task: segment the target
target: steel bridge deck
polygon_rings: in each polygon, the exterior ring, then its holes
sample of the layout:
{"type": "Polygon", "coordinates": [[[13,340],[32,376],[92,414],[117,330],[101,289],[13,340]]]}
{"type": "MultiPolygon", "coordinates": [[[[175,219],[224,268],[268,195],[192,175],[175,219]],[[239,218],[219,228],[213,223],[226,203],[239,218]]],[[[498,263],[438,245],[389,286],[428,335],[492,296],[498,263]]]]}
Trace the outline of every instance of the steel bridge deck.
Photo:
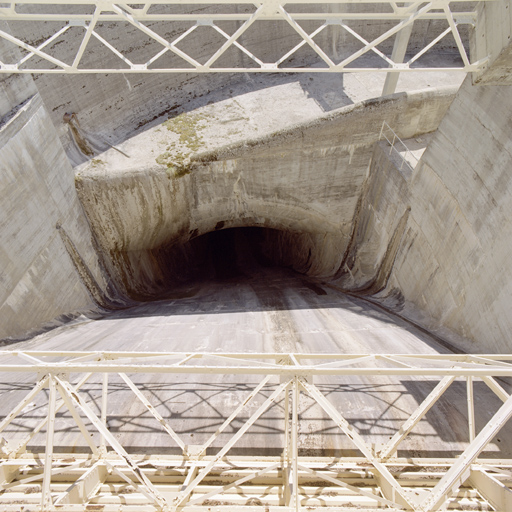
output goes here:
{"type": "MultiPolygon", "coordinates": [[[[102,510],[259,510],[372,509],[432,511],[447,506],[453,510],[481,509],[510,511],[512,476],[512,431],[507,423],[512,415],[512,398],[501,379],[512,377],[512,355],[391,355],[123,352],[89,351],[68,352],[36,351],[6,351],[0,353],[0,372],[14,392],[21,377],[32,383],[28,392],[17,392],[20,399],[11,411],[2,410],[2,449],[0,510],[21,510],[102,510]],[[346,384],[363,379],[368,389],[379,389],[379,378],[400,380],[406,377],[429,389],[422,402],[404,414],[403,421],[387,434],[385,442],[375,442],[350,420],[350,395],[346,384]],[[232,385],[243,377],[243,393],[219,392],[219,401],[209,405],[224,405],[220,421],[192,444],[183,431],[175,407],[182,392],[163,402],[145,386],[148,378],[162,386],[189,378],[197,387],[216,375],[232,385]],[[448,388],[463,383],[467,410],[466,442],[451,446],[443,457],[428,456],[428,446],[406,445],[411,435],[432,408],[440,415],[444,411],[436,409],[448,388]],[[154,426],[140,434],[138,447],[123,445],[122,429],[113,428],[117,401],[111,397],[117,394],[132,403],[133,413],[142,409],[154,426]],[[335,430],[329,443],[316,451],[304,444],[304,432],[308,427],[308,417],[315,407],[323,412],[325,428],[335,430]],[[478,404],[495,396],[502,403],[484,425],[478,414],[478,404]],[[261,447],[252,444],[264,424],[273,430],[271,450],[257,452],[261,447]],[[44,438],[44,449],[37,449],[37,435],[44,438]],[[332,393],[333,384],[344,390],[338,397],[332,393]]],[[[364,411],[370,421],[385,421],[385,412],[364,411]]]]}

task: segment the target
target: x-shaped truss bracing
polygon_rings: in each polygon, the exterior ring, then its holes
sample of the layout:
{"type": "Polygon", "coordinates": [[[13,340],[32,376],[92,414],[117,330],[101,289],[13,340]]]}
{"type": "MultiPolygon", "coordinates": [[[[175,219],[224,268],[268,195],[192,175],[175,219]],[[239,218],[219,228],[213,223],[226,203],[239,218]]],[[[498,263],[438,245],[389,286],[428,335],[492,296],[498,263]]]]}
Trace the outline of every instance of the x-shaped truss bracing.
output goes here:
{"type": "MultiPolygon", "coordinates": [[[[295,0],[291,3],[281,0],[218,0],[214,2],[191,0],[184,3],[208,7],[208,14],[197,10],[189,13],[180,13],[175,8],[184,2],[176,0],[156,0],[133,3],[102,0],[80,0],[76,13],[70,13],[69,3],[58,0],[22,0],[0,3],[0,20],[11,24],[12,30],[0,29],[0,38],[18,50],[18,58],[5,59],[0,52],[0,73],[160,73],[183,72],[203,73],[218,72],[362,72],[373,71],[397,73],[412,71],[479,71],[486,61],[471,61],[459,32],[460,25],[475,26],[478,22],[476,13],[456,10],[459,1],[441,0],[402,2],[375,0],[368,2],[360,0],[333,1],[321,2],[330,7],[326,13],[314,8],[315,1],[295,0]],[[266,21],[277,21],[291,28],[299,41],[293,48],[283,48],[281,57],[268,62],[247,47],[244,37],[251,26],[266,21]],[[404,29],[421,20],[443,20],[448,26],[406,62],[394,60],[378,47],[391,40],[404,29]],[[454,67],[432,66],[419,66],[417,61],[450,33],[452,35],[461,59],[461,64],[454,67]],[[361,47],[335,59],[314,39],[331,26],[335,26],[360,42],[361,47]],[[184,49],[183,41],[196,37],[197,44],[201,44],[202,32],[196,29],[206,26],[217,32],[224,42],[218,47],[212,46],[210,56],[200,62],[184,49]],[[115,63],[104,68],[84,63],[84,58],[93,42],[99,42],[106,51],[116,56],[115,63]],[[362,26],[386,22],[390,25],[383,34],[370,40],[353,28],[353,22],[366,21],[362,26]],[[130,55],[129,47],[137,44],[137,37],[153,43],[151,53],[137,60],[130,55]],[[304,46],[317,59],[298,65],[292,65],[289,59],[297,55],[304,46]],[[231,65],[219,62],[226,51],[235,49],[244,53],[245,61],[233,58],[231,65]],[[105,23],[123,23],[125,28],[119,28],[115,35],[101,35],[98,28],[105,23]],[[28,32],[30,39],[15,34],[15,24],[23,21],[26,27],[33,23],[33,29],[28,32]],[[57,27],[49,36],[47,27],[39,38],[40,22],[50,22],[57,27]],[[174,56],[176,64],[159,66],[161,59],[165,54],[174,56]],[[356,61],[369,54],[378,55],[378,64],[356,61]],[[238,27],[229,33],[223,27],[224,22],[235,22],[238,27]],[[165,23],[165,34],[153,28],[154,23],[165,23]],[[312,22],[319,26],[309,32],[303,25],[312,22]],[[368,5],[373,3],[382,7],[368,10],[368,5]],[[130,35],[126,27],[136,30],[136,36],[130,35]]],[[[265,38],[265,31],[261,29],[260,34],[265,38]]]]}
{"type": "Polygon", "coordinates": [[[371,509],[433,511],[447,506],[460,511],[469,499],[502,512],[512,505],[512,459],[479,458],[512,416],[512,397],[499,380],[512,377],[512,355],[392,355],[184,353],[0,351],[0,370],[5,382],[33,382],[32,387],[0,421],[2,460],[0,464],[0,509],[8,511],[30,506],[30,511],[83,510],[85,505],[101,507],[102,511],[208,510],[214,505],[231,510],[293,510],[335,507],[337,511],[354,507],[371,509]],[[347,418],[345,399],[332,400],[323,388],[333,379],[347,383],[362,378],[366,384],[382,377],[389,379],[413,378],[431,389],[383,445],[372,443],[347,418]],[[173,409],[176,395],[163,408],[152,402],[143,383],[158,375],[157,383],[172,383],[192,375],[193,386],[208,380],[243,379],[245,392],[237,406],[231,403],[222,414],[223,422],[199,445],[188,445],[173,409]],[[404,441],[456,380],[465,382],[467,407],[467,439],[461,453],[442,459],[425,457],[399,457],[404,441]],[[110,404],[109,395],[120,392],[119,383],[123,383],[125,393],[131,393],[128,402],[138,403],[154,424],[154,430],[140,437],[153,447],[152,435],[169,435],[159,454],[134,454],[110,428],[108,418],[116,417],[116,404],[110,404]],[[322,411],[325,428],[334,428],[360,455],[308,457],[301,448],[302,423],[311,403],[322,411]],[[275,456],[233,455],[231,449],[244,438],[246,447],[258,449],[251,444],[269,411],[280,425],[273,434],[283,441],[275,456]],[[63,450],[58,428],[66,413],[80,433],[86,448],[82,455],[63,450]],[[501,404],[483,427],[475,412],[475,381],[487,391],[478,399],[489,401],[489,396],[497,396],[501,404]],[[36,436],[45,432],[45,454],[38,455],[29,449],[36,436]],[[87,385],[96,380],[101,389],[100,399],[87,392],[87,385]],[[43,418],[34,422],[30,406],[46,411],[43,418]]]}

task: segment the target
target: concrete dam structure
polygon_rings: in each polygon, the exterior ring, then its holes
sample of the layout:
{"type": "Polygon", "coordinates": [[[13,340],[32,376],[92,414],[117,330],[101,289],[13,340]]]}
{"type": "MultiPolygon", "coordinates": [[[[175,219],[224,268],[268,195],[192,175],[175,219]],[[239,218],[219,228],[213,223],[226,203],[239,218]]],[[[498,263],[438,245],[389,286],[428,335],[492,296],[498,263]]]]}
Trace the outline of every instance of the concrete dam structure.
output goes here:
{"type": "Polygon", "coordinates": [[[0,441],[0,511],[205,511],[396,510],[512,510],[512,301],[512,268],[509,255],[512,236],[512,7],[509,0],[409,2],[283,2],[279,0],[113,2],[26,0],[0,3],[0,441]]]}

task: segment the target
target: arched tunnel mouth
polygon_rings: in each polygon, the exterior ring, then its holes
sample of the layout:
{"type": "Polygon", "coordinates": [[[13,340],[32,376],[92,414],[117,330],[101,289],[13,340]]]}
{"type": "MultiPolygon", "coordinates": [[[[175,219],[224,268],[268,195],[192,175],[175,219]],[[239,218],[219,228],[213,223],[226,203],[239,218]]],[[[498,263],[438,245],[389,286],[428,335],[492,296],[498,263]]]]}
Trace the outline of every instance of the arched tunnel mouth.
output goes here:
{"type": "Polygon", "coordinates": [[[117,258],[117,263],[124,275],[123,279],[132,299],[146,302],[173,297],[183,286],[196,285],[206,282],[233,282],[251,279],[266,279],[271,276],[284,272],[303,274],[307,271],[311,257],[311,248],[308,243],[304,243],[305,234],[258,226],[223,228],[223,222],[219,222],[215,230],[192,238],[184,243],[164,245],[155,249],[133,253],[124,253],[123,258],[117,258]]]}
{"type": "Polygon", "coordinates": [[[198,274],[202,279],[207,278],[219,281],[234,279],[242,279],[250,276],[261,275],[264,268],[274,267],[289,267],[272,250],[277,242],[281,232],[275,229],[258,227],[240,227],[217,230],[210,232],[202,236],[205,249],[203,256],[204,265],[203,272],[198,274]]]}

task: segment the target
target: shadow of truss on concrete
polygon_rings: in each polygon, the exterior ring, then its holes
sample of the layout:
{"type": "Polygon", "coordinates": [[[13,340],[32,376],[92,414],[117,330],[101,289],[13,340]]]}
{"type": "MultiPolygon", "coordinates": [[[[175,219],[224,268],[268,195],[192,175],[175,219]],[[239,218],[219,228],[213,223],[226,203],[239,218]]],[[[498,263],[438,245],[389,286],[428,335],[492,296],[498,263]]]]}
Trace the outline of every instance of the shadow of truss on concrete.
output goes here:
{"type": "MultiPolygon", "coordinates": [[[[473,508],[508,511],[512,502],[512,460],[498,456],[483,458],[482,454],[512,417],[512,397],[498,381],[512,376],[512,355],[351,355],[329,354],[243,354],[138,352],[1,352],[0,372],[6,382],[11,377],[13,390],[20,392],[19,376],[36,383],[8,413],[0,403],[3,420],[0,424],[2,450],[0,507],[4,510],[19,510],[21,505],[33,510],[84,510],[84,506],[100,506],[102,510],[227,510],[265,510],[370,509],[433,511],[448,506],[454,510],[473,508]],[[374,443],[349,421],[342,400],[332,400],[335,390],[341,398],[353,388],[327,385],[330,379],[367,378],[364,392],[372,392],[371,378],[413,379],[427,383],[428,392],[412,411],[400,410],[404,418],[385,442],[374,443]],[[399,456],[404,442],[453,383],[466,385],[467,441],[461,451],[445,458],[399,456]],[[172,405],[184,395],[180,392],[162,406],[139,380],[158,378],[158,387],[187,377],[200,381],[217,375],[226,380],[226,387],[218,386],[214,394],[225,398],[225,410],[220,413],[199,444],[191,444],[184,436],[172,405]],[[111,385],[113,380],[123,383],[131,407],[142,406],[155,427],[139,435],[138,445],[153,446],[151,436],[164,432],[167,441],[158,443],[160,453],[134,453],[120,442],[119,434],[108,422],[116,415],[115,401],[109,400],[120,384],[111,385]],[[332,429],[356,452],[356,456],[344,452],[312,456],[300,445],[301,424],[314,403],[323,413],[323,424],[332,429]],[[271,409],[276,444],[273,455],[243,454],[232,450],[242,439],[249,448],[259,434],[253,430],[271,409]],[[475,390],[497,396],[501,404],[478,432],[475,419],[475,390]],[[76,439],[67,447],[56,445],[58,423],[66,420],[69,431],[77,428],[87,449],[73,454],[76,439]],[[249,378],[233,400],[233,378],[249,378]],[[29,449],[38,436],[44,436],[44,453],[29,449]],[[89,382],[102,392],[99,397],[85,392],[89,382]]],[[[363,413],[378,423],[384,415],[377,410],[363,413]]],[[[185,410],[194,408],[194,400],[185,402],[185,410]]]]}

